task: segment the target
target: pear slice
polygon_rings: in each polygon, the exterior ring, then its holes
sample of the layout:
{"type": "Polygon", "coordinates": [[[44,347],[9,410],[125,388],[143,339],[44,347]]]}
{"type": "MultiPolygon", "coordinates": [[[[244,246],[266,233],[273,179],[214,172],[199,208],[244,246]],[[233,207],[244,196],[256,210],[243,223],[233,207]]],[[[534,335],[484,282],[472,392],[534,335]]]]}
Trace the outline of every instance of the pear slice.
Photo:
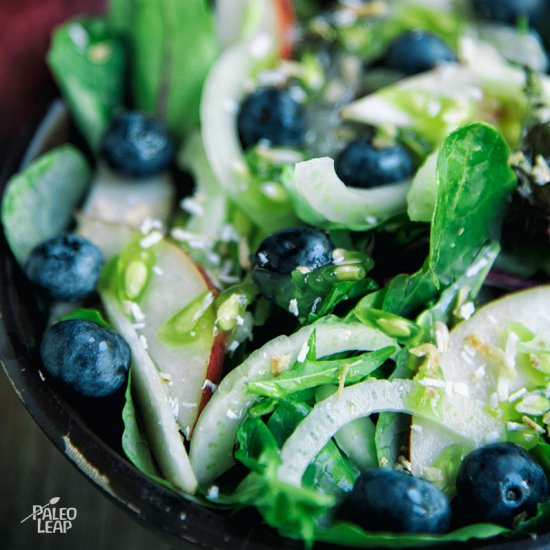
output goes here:
{"type": "MultiPolygon", "coordinates": [[[[451,332],[447,349],[441,356],[440,367],[443,375],[445,392],[459,394],[466,398],[462,403],[481,406],[490,411],[496,403],[509,401],[514,392],[540,384],[541,373],[530,367],[515,365],[515,353],[507,335],[510,323],[520,324],[537,335],[549,334],[550,318],[550,286],[544,286],[506,296],[483,307],[470,319],[461,323],[451,332]]],[[[456,437],[427,421],[416,416],[413,417],[410,441],[410,458],[413,474],[437,480],[438,469],[434,467],[442,452],[458,442],[456,437]]],[[[463,448],[464,453],[474,450],[463,448]]],[[[456,412],[466,415],[466,410],[456,412]]]]}

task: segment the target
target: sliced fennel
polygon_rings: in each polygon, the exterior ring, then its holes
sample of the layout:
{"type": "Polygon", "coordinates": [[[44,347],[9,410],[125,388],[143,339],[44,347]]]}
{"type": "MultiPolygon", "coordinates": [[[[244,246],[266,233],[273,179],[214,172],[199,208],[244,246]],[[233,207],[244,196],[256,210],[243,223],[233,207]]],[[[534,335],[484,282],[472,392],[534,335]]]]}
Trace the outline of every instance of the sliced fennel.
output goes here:
{"type": "Polygon", "coordinates": [[[224,193],[233,200],[256,224],[268,233],[297,222],[287,199],[279,200],[272,199],[253,178],[246,164],[237,133],[236,118],[240,102],[247,91],[252,74],[260,67],[268,67],[276,55],[276,46],[270,35],[262,34],[249,40],[239,43],[226,51],[213,66],[206,82],[201,103],[201,117],[202,137],[207,157],[214,173],[224,193]]]}
{"type": "Polygon", "coordinates": [[[235,435],[240,422],[248,410],[257,401],[257,396],[250,394],[247,390],[247,383],[272,377],[275,370],[279,372],[287,369],[296,361],[298,356],[307,354],[307,344],[312,332],[316,330],[316,357],[320,358],[337,353],[354,350],[367,351],[395,345],[395,341],[376,330],[357,323],[348,323],[332,318],[325,317],[320,321],[301,329],[292,335],[277,337],[253,353],[238,367],[229,373],[222,381],[216,392],[204,409],[198,420],[191,440],[190,455],[191,463],[201,486],[207,485],[232,466],[235,435]]]}
{"type": "Polygon", "coordinates": [[[362,231],[370,229],[379,225],[388,219],[405,211],[406,207],[406,196],[410,185],[409,181],[380,186],[370,189],[362,189],[347,187],[339,178],[335,171],[333,159],[326,157],[298,163],[295,170],[295,180],[296,190],[307,207],[317,215],[321,226],[331,229],[347,229],[355,231],[362,231]]]}
{"type": "MultiPolygon", "coordinates": [[[[179,233],[180,237],[185,237],[189,240],[178,239],[182,244],[189,255],[198,263],[206,268],[216,267],[216,262],[212,262],[212,257],[219,262],[219,258],[213,249],[222,238],[222,232],[227,221],[228,202],[208,161],[200,133],[197,132],[191,136],[182,150],[178,160],[181,165],[192,172],[195,180],[195,187],[192,199],[189,217],[182,226],[184,232],[179,232],[179,228],[173,234],[176,239],[179,233]],[[191,246],[188,242],[198,239],[203,243],[200,248],[191,246]]],[[[185,210],[185,203],[181,204],[185,210]]]]}
{"type": "Polygon", "coordinates": [[[504,430],[501,422],[484,411],[481,403],[462,398],[456,395],[448,396],[440,400],[436,411],[416,400],[413,392],[420,387],[417,382],[409,380],[370,380],[353,385],[317,404],[312,411],[300,424],[284,445],[281,452],[282,463],[278,470],[279,480],[292,485],[300,486],[302,477],[309,464],[340,428],[357,419],[379,412],[402,412],[424,416],[434,420],[456,435],[461,441],[465,441],[473,448],[488,442],[503,439],[504,430]],[[457,407],[457,402],[465,400],[467,406],[457,407]]]}
{"type": "Polygon", "coordinates": [[[477,34],[480,39],[492,45],[507,60],[519,66],[527,66],[534,70],[545,73],[548,67],[548,61],[544,46],[540,36],[536,31],[519,29],[510,25],[498,23],[480,23],[477,27],[477,34]]]}
{"type": "Polygon", "coordinates": [[[237,43],[261,34],[266,34],[278,41],[279,27],[278,14],[273,1],[257,0],[218,0],[216,4],[215,17],[216,33],[222,48],[227,48],[237,43]]]}
{"type": "MultiPolygon", "coordinates": [[[[344,426],[334,435],[334,439],[339,447],[349,459],[351,463],[361,471],[376,467],[378,464],[375,440],[376,427],[373,421],[369,417],[364,417],[353,421],[344,426]]],[[[326,385],[318,388],[315,392],[316,400],[321,401],[334,394],[339,388],[333,385],[326,385]]]]}

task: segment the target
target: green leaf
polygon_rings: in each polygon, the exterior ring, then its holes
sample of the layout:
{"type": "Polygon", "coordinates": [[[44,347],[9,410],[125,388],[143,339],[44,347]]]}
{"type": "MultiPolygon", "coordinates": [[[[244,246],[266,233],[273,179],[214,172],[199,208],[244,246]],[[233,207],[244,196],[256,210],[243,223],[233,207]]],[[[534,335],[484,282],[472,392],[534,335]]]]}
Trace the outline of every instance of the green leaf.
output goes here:
{"type": "Polygon", "coordinates": [[[434,329],[436,320],[451,326],[463,319],[463,316],[458,315],[462,306],[475,301],[482,286],[500,251],[500,244],[493,242],[483,247],[472,263],[470,268],[452,284],[443,291],[435,304],[420,314],[417,320],[418,325],[422,327],[422,334],[424,341],[434,340],[434,329]]]}
{"type": "Polygon", "coordinates": [[[436,298],[441,288],[449,287],[465,274],[484,246],[498,239],[507,198],[516,185],[516,176],[508,165],[509,149],[500,133],[488,124],[477,122],[465,126],[451,133],[442,144],[437,162],[437,199],[431,227],[429,256],[421,270],[412,275],[399,275],[389,284],[384,300],[384,310],[406,316],[436,298]]]}
{"type": "Polygon", "coordinates": [[[132,49],[131,68],[133,97],[137,107],[165,121],[170,131],[181,139],[198,127],[200,99],[204,81],[208,71],[218,53],[218,49],[212,13],[205,0],[134,0],[128,40],[132,49]]]}
{"type": "Polygon", "coordinates": [[[393,347],[386,347],[379,350],[365,353],[359,356],[344,359],[328,360],[323,361],[307,360],[302,363],[298,363],[292,368],[272,378],[257,381],[248,383],[247,388],[250,393],[272,397],[283,398],[298,391],[327,384],[339,384],[342,379],[348,385],[361,381],[382,365],[395,353],[397,348],[393,347]]]}
{"type": "Polygon", "coordinates": [[[58,28],[54,33],[47,59],[50,67],[64,96],[68,103],[77,125],[93,150],[97,150],[101,138],[109,124],[114,111],[123,105],[126,59],[126,53],[122,42],[111,33],[106,20],[101,18],[76,19],[58,28]]]}
{"type": "Polygon", "coordinates": [[[15,257],[20,264],[24,263],[32,249],[39,244],[62,233],[71,222],[73,213],[86,191],[90,177],[90,169],[84,156],[72,145],[63,145],[39,157],[22,171],[12,177],[6,184],[1,207],[1,218],[7,241],[15,257]]]}
{"type": "Polygon", "coordinates": [[[438,156],[437,167],[438,195],[432,223],[433,227],[430,246],[429,266],[443,284],[448,284],[466,271],[483,245],[492,240],[498,240],[507,198],[516,185],[516,176],[508,165],[510,150],[499,132],[488,124],[474,123],[453,132],[445,141],[438,156]]]}
{"type": "MultiPolygon", "coordinates": [[[[283,399],[278,402],[265,424],[259,416],[248,415],[240,426],[236,435],[237,447],[235,457],[253,471],[260,473],[273,469],[280,464],[279,450],[301,421],[307,416],[312,408],[303,402],[292,399],[283,399]]],[[[334,496],[341,496],[343,492],[350,492],[358,472],[340,452],[334,442],[329,442],[314,459],[307,469],[303,481],[303,485],[317,491],[334,496]]]]}
{"type": "Polygon", "coordinates": [[[326,266],[310,271],[305,271],[297,269],[292,272],[290,277],[285,274],[277,274],[264,269],[255,269],[255,278],[261,286],[263,294],[283,308],[297,317],[301,323],[310,323],[331,313],[338,304],[344,301],[359,297],[376,288],[376,282],[366,276],[374,264],[372,259],[364,254],[351,250],[337,249],[338,260],[326,266]]]}
{"type": "Polygon", "coordinates": [[[79,308],[60,318],[60,321],[65,321],[74,319],[91,321],[107,328],[112,328],[112,325],[105,319],[100,311],[96,309],[79,308]]]}
{"type": "Polygon", "coordinates": [[[509,530],[503,527],[491,524],[476,524],[461,528],[445,535],[413,534],[387,533],[375,533],[365,531],[356,525],[350,523],[340,522],[327,529],[318,529],[315,534],[315,541],[340,544],[345,540],[346,546],[372,548],[376,547],[383,548],[407,548],[433,546],[451,542],[465,542],[477,539],[487,539],[509,533],[509,530]]]}

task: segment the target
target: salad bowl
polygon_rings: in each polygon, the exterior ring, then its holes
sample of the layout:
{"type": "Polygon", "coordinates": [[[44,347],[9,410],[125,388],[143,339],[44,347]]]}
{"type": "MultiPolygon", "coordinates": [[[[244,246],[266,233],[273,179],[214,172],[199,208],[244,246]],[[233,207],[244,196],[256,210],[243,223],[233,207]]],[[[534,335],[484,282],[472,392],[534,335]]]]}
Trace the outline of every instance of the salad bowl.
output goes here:
{"type": "MultiPolygon", "coordinates": [[[[39,349],[41,340],[48,323],[48,312],[44,301],[35,297],[35,288],[27,280],[20,266],[10,235],[6,232],[2,234],[0,268],[0,358],[3,368],[19,398],[56,447],[93,483],[109,498],[124,509],[138,521],[143,522],[174,546],[194,544],[198,547],[213,548],[302,548],[304,543],[281,536],[263,523],[259,515],[249,508],[235,512],[222,506],[212,506],[218,495],[218,488],[212,484],[205,497],[184,496],[173,488],[185,486],[186,480],[176,476],[167,480],[136,464],[139,460],[128,452],[128,443],[122,443],[123,433],[127,434],[129,424],[128,415],[129,394],[118,390],[110,396],[92,399],[77,394],[49,375],[44,376],[39,349]],[[125,426],[121,416],[123,406],[125,426]]],[[[10,150],[9,161],[2,166],[1,189],[6,187],[12,175],[25,168],[37,157],[61,144],[69,142],[81,145],[87,157],[92,158],[91,148],[83,142],[91,136],[84,131],[85,137],[75,128],[75,123],[66,104],[60,100],[52,101],[53,95],[45,93],[43,103],[37,107],[37,115],[28,126],[29,132],[21,132],[15,146],[10,150]]],[[[227,104],[218,99],[222,81],[229,76],[228,68],[234,70],[239,78],[239,70],[246,68],[235,64],[226,66],[222,64],[216,65],[206,82],[201,116],[206,122],[207,130],[203,137],[208,148],[222,145],[216,135],[218,128],[222,136],[227,130],[227,118],[222,111],[227,110],[227,104]]],[[[549,535],[540,534],[536,537],[510,541],[503,537],[491,539],[491,543],[469,540],[468,547],[498,548],[546,548],[550,543],[549,535]]],[[[495,130],[484,124],[468,126],[469,120],[464,120],[466,130],[485,136],[494,146],[495,157],[507,150],[502,139],[495,130]]],[[[201,450],[194,451],[192,442],[190,453],[196,473],[206,488],[215,477],[208,470],[210,457],[206,456],[201,466],[201,450]]],[[[315,200],[306,190],[304,195],[309,201],[304,220],[312,225],[311,209],[315,210],[316,218],[338,215],[337,211],[315,200]]],[[[264,206],[251,191],[242,197],[246,208],[256,224],[261,219],[264,206]],[[259,203],[260,211],[253,211],[259,203]]],[[[349,208],[353,218],[348,222],[353,230],[370,230],[379,223],[373,215],[359,220],[355,215],[358,209],[349,208]]],[[[328,166],[325,159],[319,159],[325,163],[314,166],[304,161],[296,171],[296,179],[312,177],[308,169],[331,172],[333,166],[328,166]]],[[[502,287],[502,282],[530,286],[535,284],[525,278],[512,276],[508,278],[497,271],[492,275],[502,287]]],[[[352,124],[360,121],[366,111],[360,100],[346,110],[352,124]]],[[[210,158],[214,171],[229,167],[227,151],[220,148],[220,159],[210,158]]],[[[454,149],[460,149],[462,136],[460,130],[450,136],[457,142],[447,142],[445,154],[452,155],[454,149]]],[[[287,55],[288,37],[278,28],[281,56],[287,55]]],[[[323,219],[321,227],[339,230],[342,219],[323,219]]],[[[284,7],[289,3],[277,1],[279,27],[288,15],[284,7]]],[[[115,324],[120,323],[115,309],[107,298],[104,307],[115,324]]],[[[315,85],[315,73],[299,74],[305,87],[315,85]]],[[[289,313],[298,316],[297,300],[285,298],[289,313]]],[[[368,543],[340,539],[341,546],[364,544],[374,547],[377,543],[375,538],[368,543]]],[[[511,171],[501,163],[495,170],[499,170],[505,185],[511,171]]],[[[475,275],[487,265],[474,263],[466,272],[475,275]]],[[[424,420],[422,408],[414,403],[409,409],[424,420]]],[[[441,75],[450,76],[450,86],[456,84],[456,75],[443,71],[441,75]]],[[[504,133],[518,131],[503,123],[499,129],[504,133]]],[[[185,422],[179,421],[181,430],[189,438],[189,425],[184,429],[185,422]]],[[[197,423],[196,432],[199,438],[205,421],[197,423]]],[[[288,480],[294,475],[292,463],[287,470],[288,480]]],[[[232,82],[226,82],[230,91],[239,87],[232,82]]],[[[218,2],[218,10],[227,9],[227,3],[218,2]]],[[[376,98],[375,105],[384,105],[385,98],[376,98]]],[[[434,129],[430,127],[426,134],[434,140],[434,129]]],[[[463,318],[468,318],[468,307],[474,306],[468,301],[463,318]]],[[[309,335],[305,349],[315,344],[309,335]]],[[[394,316],[388,319],[394,322],[406,322],[394,316]]],[[[367,286],[360,287],[363,293],[374,289],[367,286]]],[[[344,386],[346,373],[339,391],[348,391],[344,386]]],[[[359,273],[368,264],[354,267],[359,273]]],[[[223,406],[223,395],[214,406],[223,406]]],[[[275,78],[268,71],[261,78],[275,78]]],[[[331,544],[316,543],[316,547],[327,547],[331,544]]],[[[381,110],[395,114],[396,110],[387,110],[387,105],[381,110]]],[[[223,412],[232,421],[231,410],[223,412]]],[[[68,89],[69,103],[75,100],[68,89]]],[[[221,177],[224,186],[232,182],[221,177]]],[[[124,333],[124,321],[117,327],[124,333]]],[[[204,389],[209,386],[210,379],[206,377],[204,389]]],[[[396,212],[385,213],[390,220],[396,212]]],[[[346,273],[348,263],[344,263],[342,273],[346,273]]],[[[90,130],[77,119],[76,124],[90,130]]],[[[231,151],[236,143],[231,143],[227,150],[231,151]]],[[[313,320],[316,305],[310,311],[313,320]]],[[[493,262],[490,246],[487,253],[493,262]]],[[[292,70],[298,71],[304,68],[294,66],[292,70]]],[[[385,332],[381,341],[387,343],[385,332]]],[[[284,531],[285,526],[278,524],[278,528],[284,531]]],[[[66,84],[61,77],[61,89],[66,84]]],[[[96,55],[104,55],[100,48],[96,55]]],[[[486,212],[482,215],[490,217],[491,213],[486,212]]],[[[266,27],[273,31],[273,24],[266,27]]],[[[165,375],[166,380],[170,381],[170,375],[165,375]]],[[[224,473],[223,465],[218,473],[224,473]]],[[[321,404],[326,401],[316,398],[321,404]]],[[[411,541],[416,546],[420,541],[411,541]]],[[[377,124],[370,119],[369,124],[377,124]]]]}

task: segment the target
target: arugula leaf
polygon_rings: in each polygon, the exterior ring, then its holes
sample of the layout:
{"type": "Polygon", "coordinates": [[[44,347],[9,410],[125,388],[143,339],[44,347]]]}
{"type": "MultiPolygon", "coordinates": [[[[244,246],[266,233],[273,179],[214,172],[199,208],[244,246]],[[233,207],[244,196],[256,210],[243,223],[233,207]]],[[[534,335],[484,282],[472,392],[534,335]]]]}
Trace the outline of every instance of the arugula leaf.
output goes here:
{"type": "Polygon", "coordinates": [[[132,4],[131,21],[126,28],[131,49],[131,74],[133,97],[136,107],[165,121],[169,130],[181,139],[199,125],[199,111],[201,92],[206,75],[218,52],[212,11],[208,7],[206,0],[134,0],[132,4]]]}
{"type": "Polygon", "coordinates": [[[284,398],[293,393],[302,390],[328,384],[339,384],[342,379],[346,385],[361,381],[382,365],[396,352],[396,347],[386,347],[379,350],[368,352],[356,357],[332,360],[307,360],[302,363],[298,363],[292,368],[275,377],[248,383],[247,388],[250,393],[272,397],[284,398]]]}
{"type": "Polygon", "coordinates": [[[339,260],[329,265],[310,271],[294,270],[290,277],[285,274],[278,274],[262,268],[255,268],[254,278],[260,282],[263,294],[297,317],[301,323],[308,324],[331,313],[339,303],[361,296],[376,288],[375,280],[365,277],[373,265],[372,259],[364,254],[354,251],[337,249],[339,260]]]}
{"type": "Polygon", "coordinates": [[[278,480],[277,470],[281,462],[279,451],[284,442],[310,410],[307,404],[291,400],[280,400],[266,423],[259,417],[248,415],[239,427],[236,440],[238,446],[235,457],[252,470],[233,494],[222,497],[221,502],[255,506],[268,524],[278,529],[281,534],[303,538],[309,546],[313,541],[313,535],[317,526],[323,522],[335,504],[338,497],[351,490],[358,472],[340,452],[333,442],[328,443],[308,468],[301,487],[294,487],[278,480]]]}
{"type": "Polygon", "coordinates": [[[500,133],[488,124],[477,122],[465,126],[451,133],[442,144],[437,163],[437,179],[438,183],[437,198],[431,229],[429,255],[423,267],[413,275],[399,275],[388,285],[383,304],[385,310],[402,315],[411,314],[423,305],[435,299],[441,289],[452,285],[468,270],[483,247],[489,243],[498,240],[506,199],[517,183],[515,175],[508,164],[509,150],[500,133]]]}
{"type": "Polygon", "coordinates": [[[282,482],[277,478],[276,465],[272,464],[262,475],[253,472],[247,476],[234,493],[228,496],[223,496],[217,500],[227,504],[243,506],[254,506],[260,513],[267,524],[277,529],[281,535],[303,540],[307,548],[311,548],[313,543],[317,524],[323,522],[336,500],[331,496],[307,487],[296,487],[282,482]]]}
{"type": "Polygon", "coordinates": [[[93,150],[97,151],[102,136],[109,124],[114,111],[123,105],[126,61],[126,53],[123,43],[111,33],[107,21],[101,18],[75,19],[60,27],[54,32],[50,49],[47,58],[48,63],[69,106],[78,127],[93,150]]]}

